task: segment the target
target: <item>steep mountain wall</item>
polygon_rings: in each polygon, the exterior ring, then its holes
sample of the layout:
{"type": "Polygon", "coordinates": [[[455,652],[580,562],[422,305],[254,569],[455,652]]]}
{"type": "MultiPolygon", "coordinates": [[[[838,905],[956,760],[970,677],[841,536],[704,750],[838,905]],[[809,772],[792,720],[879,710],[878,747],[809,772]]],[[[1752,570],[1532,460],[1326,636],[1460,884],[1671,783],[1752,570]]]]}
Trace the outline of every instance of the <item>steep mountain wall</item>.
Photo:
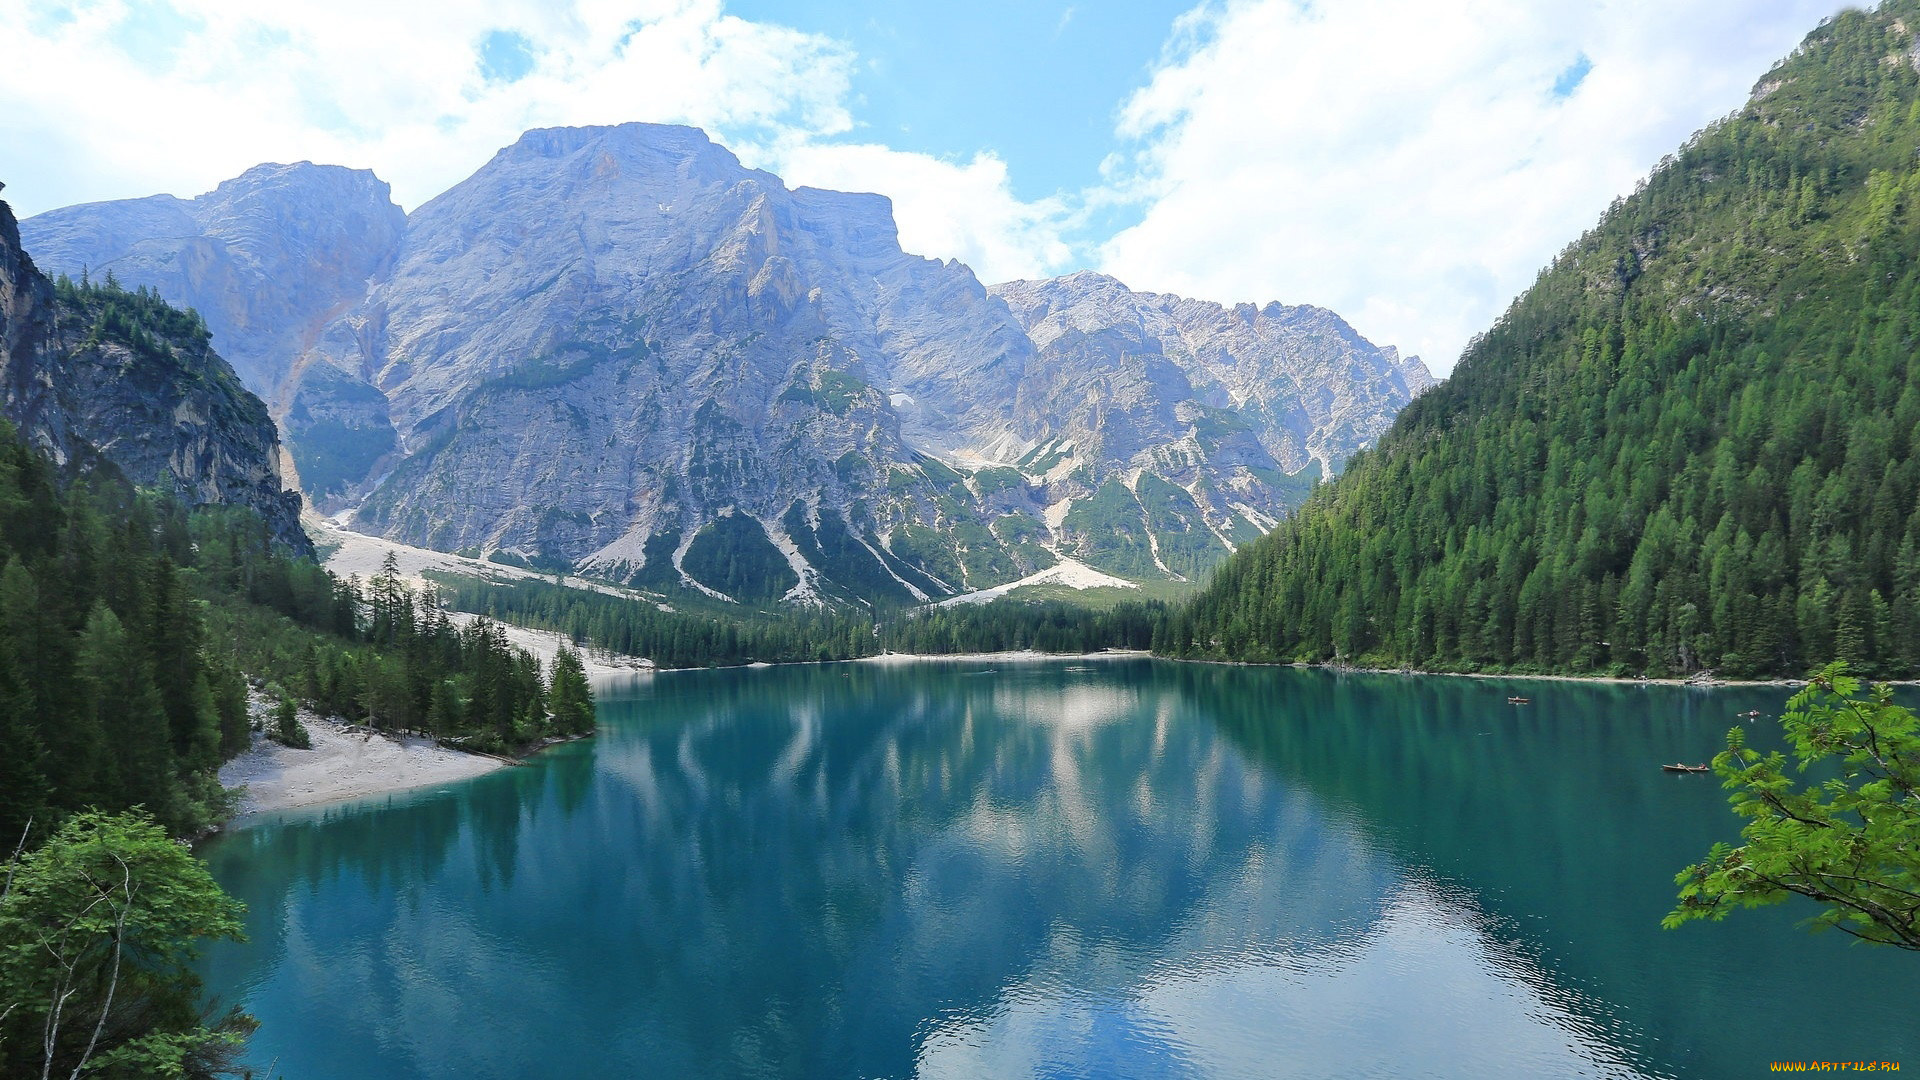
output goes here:
{"type": "Polygon", "coordinates": [[[206,329],[197,316],[172,308],[150,294],[107,285],[84,287],[50,282],[24,253],[12,211],[0,201],[0,412],[37,448],[70,473],[112,467],[140,486],[168,489],[192,505],[244,505],[261,512],[278,539],[304,553],[312,548],[299,523],[299,495],[282,489],[276,430],[261,401],[243,388],[231,368],[211,350],[206,329]]]}
{"type": "Polygon", "coordinates": [[[28,223],[68,263],[126,250],[101,264],[251,316],[223,323],[258,349],[307,492],[329,511],[352,508],[357,527],[425,545],[754,600],[910,600],[999,586],[1073,557],[1132,579],[1194,578],[1287,513],[1429,381],[1422,366],[1364,341],[1333,313],[1307,308],[1233,308],[1136,293],[1098,274],[985,289],[966,266],[904,253],[885,197],[788,187],[687,127],[633,125],[533,131],[391,230],[384,187],[366,174],[266,165],[191,203],[158,199],[70,208],[28,223]],[[248,272],[183,279],[169,269],[218,237],[221,251],[264,251],[248,272]],[[337,205],[364,208],[365,229],[316,233],[308,225],[337,205]],[[270,240],[284,226],[299,250],[334,253],[299,263],[270,240]],[[316,298],[313,302],[226,297],[229,290],[316,298]],[[193,226],[192,243],[159,234],[193,226]]]}
{"type": "Polygon", "coordinates": [[[371,281],[388,270],[407,223],[387,184],[366,171],[304,163],[260,165],[190,201],[168,196],[78,205],[38,215],[22,223],[23,241],[48,274],[100,280],[110,273],[129,287],[144,285],[174,306],[198,310],[211,333],[213,347],[230,362],[247,388],[265,399],[286,432],[304,485],[318,499],[371,471],[395,446],[384,398],[358,368],[329,365],[315,343],[324,328],[362,303],[371,281]]]}

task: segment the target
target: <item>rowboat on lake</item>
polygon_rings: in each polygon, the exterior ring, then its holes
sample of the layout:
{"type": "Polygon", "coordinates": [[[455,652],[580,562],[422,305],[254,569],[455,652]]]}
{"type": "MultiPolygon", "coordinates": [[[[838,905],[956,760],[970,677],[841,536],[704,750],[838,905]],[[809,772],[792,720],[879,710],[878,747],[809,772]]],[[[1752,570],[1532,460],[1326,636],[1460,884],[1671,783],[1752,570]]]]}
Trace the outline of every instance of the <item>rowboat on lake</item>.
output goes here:
{"type": "Polygon", "coordinates": [[[1661,768],[1666,771],[1684,773],[1704,773],[1710,771],[1710,766],[1706,764],[1689,765],[1683,764],[1662,764],[1661,768]]]}
{"type": "Polygon", "coordinates": [[[1516,705],[1526,705],[1530,704],[1530,699],[1526,697],[1510,696],[1507,700],[1509,704],[1516,705]]]}

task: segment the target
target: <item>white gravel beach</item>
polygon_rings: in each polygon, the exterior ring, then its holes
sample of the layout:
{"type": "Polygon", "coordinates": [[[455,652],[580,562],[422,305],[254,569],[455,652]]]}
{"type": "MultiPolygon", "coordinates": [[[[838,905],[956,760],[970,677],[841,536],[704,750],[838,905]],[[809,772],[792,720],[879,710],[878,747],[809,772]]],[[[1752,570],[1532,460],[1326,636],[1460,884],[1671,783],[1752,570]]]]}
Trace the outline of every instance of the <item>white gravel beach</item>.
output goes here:
{"type": "Polygon", "coordinates": [[[218,776],[224,786],[246,788],[238,809],[240,815],[302,807],[463,780],[509,766],[502,760],[451,750],[423,737],[394,737],[349,730],[337,722],[302,713],[313,747],[306,750],[289,748],[256,733],[252,747],[223,766],[218,776]]]}

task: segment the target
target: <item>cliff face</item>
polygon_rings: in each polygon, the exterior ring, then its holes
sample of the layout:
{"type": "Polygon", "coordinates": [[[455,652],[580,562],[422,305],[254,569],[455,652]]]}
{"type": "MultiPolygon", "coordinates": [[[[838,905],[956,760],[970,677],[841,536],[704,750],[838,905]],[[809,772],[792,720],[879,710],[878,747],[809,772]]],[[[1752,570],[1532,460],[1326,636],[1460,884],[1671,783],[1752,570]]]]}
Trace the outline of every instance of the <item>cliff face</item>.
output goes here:
{"type": "Polygon", "coordinates": [[[342,472],[365,473],[394,446],[384,400],[360,371],[301,361],[326,354],[314,346],[323,328],[363,301],[369,282],[388,268],[405,227],[405,214],[391,201],[389,186],[367,171],[300,163],[260,165],[190,201],[166,195],[69,207],[34,216],[21,225],[26,247],[48,274],[101,279],[111,271],[120,282],[148,287],[171,304],[200,311],[220,356],[230,361],[246,387],[265,399],[286,428],[303,481],[317,497],[343,486],[342,472]]]}
{"type": "Polygon", "coordinates": [[[1368,342],[1334,313],[1321,308],[1218,304],[1132,290],[1106,275],[1084,272],[1049,280],[1008,282],[990,290],[1007,303],[1038,352],[1014,404],[1017,427],[1043,444],[1022,465],[1046,478],[1051,501],[1072,499],[1064,519],[1075,551],[1093,552],[1111,541],[1115,520],[1091,512],[1102,502],[1119,507],[1121,532],[1144,540],[1131,561],[1189,578],[1209,568],[1235,544],[1258,535],[1299,504],[1315,480],[1336,473],[1351,452],[1365,447],[1432,378],[1420,361],[1368,342]],[[1112,485],[1128,488],[1137,512],[1112,485]]]}
{"type": "MultiPolygon", "coordinates": [[[[1114,370],[1135,369],[1146,379],[1140,389],[1155,391],[1122,404],[1137,408],[1182,397],[1208,407],[1235,410],[1254,439],[1290,474],[1316,462],[1327,475],[1337,471],[1348,454],[1369,444],[1404,404],[1435,381],[1418,358],[1401,358],[1396,349],[1371,344],[1331,310],[1307,306],[1241,304],[1233,307],[1170,295],[1136,292],[1106,275],[1084,272],[1054,279],[1010,282],[991,289],[1011,307],[1056,380],[1080,383],[1114,370]]],[[[1059,403],[1073,411],[1067,426],[1080,429],[1092,414],[1086,403],[1060,397],[1059,403]]]]}
{"type": "Polygon", "coordinates": [[[278,436],[263,404],[242,386],[233,371],[211,348],[199,317],[173,308],[149,294],[108,286],[54,286],[24,253],[11,209],[0,201],[0,410],[28,442],[72,474],[110,466],[139,486],[169,489],[191,505],[246,505],[261,513],[277,538],[305,554],[312,546],[299,525],[299,495],[284,489],[278,465],[278,436]]]}
{"type": "MultiPolygon", "coordinates": [[[[261,258],[259,279],[225,286],[332,298],[281,311],[300,332],[262,337],[259,373],[285,372],[276,399],[308,493],[329,509],[353,507],[356,527],[416,543],[754,599],[915,599],[1001,585],[1072,556],[1128,578],[1195,577],[1297,505],[1314,482],[1375,436],[1426,381],[1425,369],[1365,342],[1331,312],[1302,308],[1237,309],[1134,292],[1098,274],[985,289],[966,266],[903,253],[886,198],[788,187],[689,128],[638,125],[530,131],[468,179],[414,212],[387,254],[352,265],[371,271],[350,303],[348,274],[305,285],[309,268],[261,258]],[[764,595],[741,594],[747,579],[764,580],[764,595]]],[[[58,238],[68,263],[82,250],[151,250],[178,208],[143,200],[78,209],[30,236],[58,238]]],[[[121,258],[116,273],[160,273],[160,264],[121,258]]],[[[217,300],[212,305],[267,311],[264,300],[217,300]]],[[[203,200],[259,183],[257,169],[203,200]]],[[[318,211],[280,214],[298,226],[318,211]]]]}
{"type": "Polygon", "coordinates": [[[981,374],[1020,370],[1031,352],[1024,336],[965,268],[901,253],[885,199],[788,188],[687,128],[631,127],[530,132],[472,177],[414,213],[394,270],[336,340],[354,346],[389,401],[407,456],[356,513],[360,526],[423,543],[574,563],[657,583],[713,587],[728,565],[774,564],[791,594],[914,597],[962,589],[971,576],[954,549],[957,530],[978,534],[974,565],[996,581],[1036,566],[1012,559],[970,497],[948,492],[961,478],[936,464],[929,472],[914,438],[949,443],[987,422],[1010,391],[979,384],[981,374]],[[932,405],[903,418],[893,402],[917,395],[932,405]]]}

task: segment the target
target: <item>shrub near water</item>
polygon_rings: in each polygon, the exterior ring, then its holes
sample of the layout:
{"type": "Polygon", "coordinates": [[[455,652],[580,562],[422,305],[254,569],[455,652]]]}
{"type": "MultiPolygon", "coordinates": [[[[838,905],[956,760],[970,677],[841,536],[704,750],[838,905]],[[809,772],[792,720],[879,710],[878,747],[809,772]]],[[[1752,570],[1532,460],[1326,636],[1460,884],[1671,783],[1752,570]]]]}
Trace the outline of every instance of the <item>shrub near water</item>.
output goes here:
{"type": "Polygon", "coordinates": [[[133,1080],[164,1076],[197,1077],[229,1074],[254,1021],[236,1011],[210,1024],[202,1019],[198,999],[200,983],[192,967],[202,940],[241,937],[241,905],[219,889],[204,865],[149,816],[138,811],[119,814],[88,812],[71,817],[40,849],[11,859],[0,894],[0,1076],[72,1075],[133,1080]]]}

